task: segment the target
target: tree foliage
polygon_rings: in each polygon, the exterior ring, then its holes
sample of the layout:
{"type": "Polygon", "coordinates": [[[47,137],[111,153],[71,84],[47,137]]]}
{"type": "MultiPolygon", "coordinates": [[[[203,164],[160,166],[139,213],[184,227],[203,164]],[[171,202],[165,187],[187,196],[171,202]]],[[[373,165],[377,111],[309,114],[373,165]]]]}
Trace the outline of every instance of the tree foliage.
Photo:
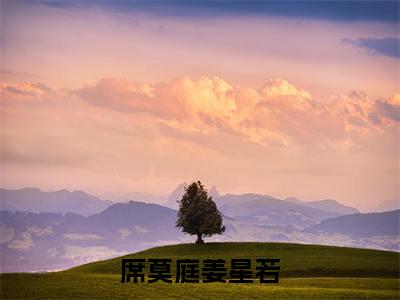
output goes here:
{"type": "Polygon", "coordinates": [[[177,227],[182,229],[183,232],[193,235],[197,235],[197,239],[196,243],[204,243],[202,236],[211,236],[215,234],[221,234],[225,231],[225,227],[222,224],[222,216],[215,203],[204,188],[200,181],[191,183],[188,187],[185,188],[185,192],[180,201],[178,201],[179,207],[178,218],[176,224],[177,227]]]}

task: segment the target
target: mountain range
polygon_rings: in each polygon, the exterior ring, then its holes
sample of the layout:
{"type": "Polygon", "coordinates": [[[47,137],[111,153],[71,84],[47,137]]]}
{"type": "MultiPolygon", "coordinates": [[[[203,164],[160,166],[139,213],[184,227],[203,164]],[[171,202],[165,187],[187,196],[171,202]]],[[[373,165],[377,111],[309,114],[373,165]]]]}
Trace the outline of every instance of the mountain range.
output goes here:
{"type": "MultiPolygon", "coordinates": [[[[180,232],[175,226],[177,211],[162,205],[133,201],[117,203],[102,200],[83,192],[69,192],[65,190],[54,192],[42,192],[37,189],[7,190],[1,189],[0,233],[1,272],[37,271],[63,269],[79,264],[121,255],[159,245],[192,242],[194,238],[180,232]],[[44,203],[39,202],[44,198],[44,203]]],[[[341,203],[324,200],[319,208],[309,206],[300,201],[281,200],[270,196],[256,194],[228,195],[220,196],[215,188],[214,198],[223,215],[226,232],[207,239],[207,241],[264,241],[312,243],[393,250],[400,250],[400,244],[398,228],[400,211],[366,214],[357,213],[345,215],[341,203]]],[[[346,207],[346,212],[355,212],[346,207]]]]}
{"type": "Polygon", "coordinates": [[[0,217],[1,223],[0,228],[1,264],[3,272],[16,271],[62,269],[81,263],[123,254],[127,252],[133,252],[151,247],[161,241],[176,241],[181,234],[174,226],[176,218],[176,211],[159,205],[130,201],[131,202],[114,204],[99,213],[85,217],[74,213],[44,213],[22,212],[0,211],[0,217]]]}
{"type": "Polygon", "coordinates": [[[305,202],[293,197],[289,197],[291,198],[286,198],[285,201],[289,201],[290,202],[299,204],[304,206],[321,210],[326,211],[335,212],[341,214],[351,214],[358,213],[360,212],[356,209],[352,207],[346,206],[333,199],[328,199],[315,201],[305,202]]]}
{"type": "Polygon", "coordinates": [[[385,211],[395,210],[400,209],[400,199],[393,199],[389,200],[386,200],[382,202],[376,207],[376,211],[380,212],[385,211]]]}
{"type": "Polygon", "coordinates": [[[306,229],[307,232],[321,232],[335,234],[350,234],[354,237],[363,237],[385,235],[397,236],[400,235],[400,210],[391,211],[380,213],[369,213],[349,215],[341,216],[336,218],[324,220],[319,224],[306,229]]]}
{"type": "Polygon", "coordinates": [[[0,206],[1,210],[14,211],[46,212],[59,213],[71,212],[83,215],[90,215],[101,211],[114,203],[111,201],[103,200],[94,196],[81,191],[75,191],[71,192],[67,190],[63,190],[48,192],[41,191],[40,189],[34,188],[26,188],[14,190],[0,188],[0,206]]]}
{"type": "Polygon", "coordinates": [[[244,223],[249,224],[270,225],[274,224],[279,225],[289,225],[295,228],[300,229],[317,224],[322,220],[338,216],[343,214],[336,211],[329,211],[330,205],[326,208],[321,205],[322,209],[313,208],[305,205],[283,200],[277,199],[271,196],[255,194],[248,194],[238,195],[229,194],[215,198],[215,201],[224,215],[230,216],[244,223]]]}
{"type": "MultiPolygon", "coordinates": [[[[177,202],[181,199],[183,194],[184,194],[185,190],[188,185],[185,181],[184,183],[179,184],[175,189],[169,196],[167,201],[165,204],[166,206],[171,208],[176,209],[178,208],[178,204],[177,202]]],[[[208,195],[214,199],[214,200],[219,197],[220,197],[220,195],[216,187],[212,185],[212,188],[208,191],[208,195]]]]}

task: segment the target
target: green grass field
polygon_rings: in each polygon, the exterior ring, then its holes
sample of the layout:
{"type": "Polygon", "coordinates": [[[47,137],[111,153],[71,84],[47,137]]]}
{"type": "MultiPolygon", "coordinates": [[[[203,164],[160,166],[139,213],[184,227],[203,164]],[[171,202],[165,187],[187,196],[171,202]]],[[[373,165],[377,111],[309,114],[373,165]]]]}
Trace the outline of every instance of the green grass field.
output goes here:
{"type": "MultiPolygon", "coordinates": [[[[132,283],[121,284],[121,257],[84,265],[62,272],[39,274],[1,274],[1,298],[40,298],[44,299],[55,298],[120,298],[153,299],[165,298],[204,299],[233,299],[358,299],[362,298],[375,299],[399,299],[399,254],[392,252],[349,248],[281,243],[211,243],[202,245],[187,244],[159,247],[125,256],[123,258],[164,258],[181,259],[190,258],[194,259],[219,258],[225,259],[229,268],[230,258],[250,258],[255,262],[255,258],[280,258],[280,282],[276,284],[262,284],[255,282],[251,284],[221,283],[174,283],[170,284],[161,282],[136,284],[132,283]]],[[[174,267],[172,273],[176,272],[174,267]]]]}

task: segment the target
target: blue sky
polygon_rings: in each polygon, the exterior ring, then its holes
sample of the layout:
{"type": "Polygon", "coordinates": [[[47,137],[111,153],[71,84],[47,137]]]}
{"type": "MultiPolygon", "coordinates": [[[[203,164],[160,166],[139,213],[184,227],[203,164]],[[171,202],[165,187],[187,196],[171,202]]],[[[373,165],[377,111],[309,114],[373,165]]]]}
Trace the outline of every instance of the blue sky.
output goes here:
{"type": "Polygon", "coordinates": [[[170,1],[167,0],[163,1],[56,1],[39,1],[37,2],[52,6],[65,8],[77,6],[88,7],[100,6],[105,8],[123,11],[140,11],[160,15],[213,17],[222,15],[227,16],[259,16],[266,15],[288,17],[296,17],[348,22],[365,21],[392,22],[399,22],[399,1],[170,1]]]}

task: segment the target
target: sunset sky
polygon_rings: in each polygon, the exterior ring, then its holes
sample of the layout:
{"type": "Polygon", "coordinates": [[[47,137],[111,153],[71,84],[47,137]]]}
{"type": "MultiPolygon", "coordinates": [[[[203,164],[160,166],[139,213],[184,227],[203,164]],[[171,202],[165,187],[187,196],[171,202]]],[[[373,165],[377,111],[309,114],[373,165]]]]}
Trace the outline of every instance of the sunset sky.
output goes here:
{"type": "Polygon", "coordinates": [[[382,201],[400,197],[399,159],[400,126],[399,2],[343,2],[226,2],[220,1],[198,2],[94,2],[1,1],[1,65],[0,76],[1,156],[1,186],[7,188],[38,187],[44,190],[70,189],[86,191],[107,199],[116,199],[132,191],[160,195],[169,194],[179,183],[200,180],[210,187],[214,185],[223,193],[261,193],[283,198],[293,196],[306,201],[330,198],[369,211],[382,201]]]}

